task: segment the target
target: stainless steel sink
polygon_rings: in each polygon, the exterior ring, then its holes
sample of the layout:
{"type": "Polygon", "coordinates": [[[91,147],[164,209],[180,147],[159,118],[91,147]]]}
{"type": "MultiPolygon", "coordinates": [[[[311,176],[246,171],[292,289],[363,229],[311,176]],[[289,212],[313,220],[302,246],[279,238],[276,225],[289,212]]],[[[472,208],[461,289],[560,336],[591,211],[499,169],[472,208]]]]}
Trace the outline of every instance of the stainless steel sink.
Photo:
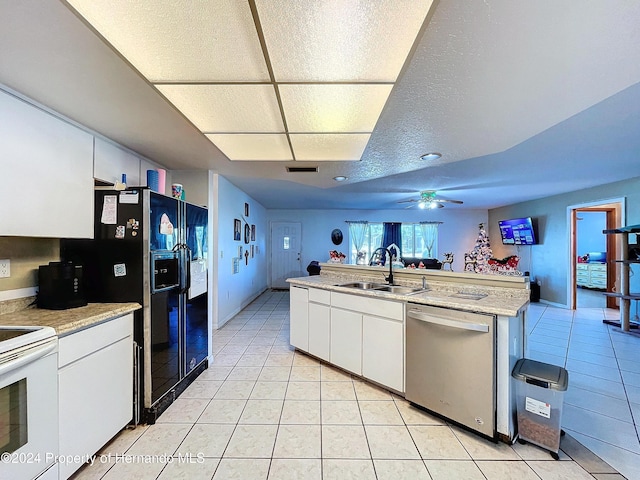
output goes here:
{"type": "Polygon", "coordinates": [[[384,291],[397,294],[403,294],[407,295],[425,292],[429,290],[419,287],[412,287],[393,285],[386,285],[376,289],[378,291],[384,291]]]}
{"type": "Polygon", "coordinates": [[[371,282],[351,282],[349,283],[341,284],[337,286],[358,289],[365,290],[378,289],[385,286],[384,284],[380,284],[371,282]]]}

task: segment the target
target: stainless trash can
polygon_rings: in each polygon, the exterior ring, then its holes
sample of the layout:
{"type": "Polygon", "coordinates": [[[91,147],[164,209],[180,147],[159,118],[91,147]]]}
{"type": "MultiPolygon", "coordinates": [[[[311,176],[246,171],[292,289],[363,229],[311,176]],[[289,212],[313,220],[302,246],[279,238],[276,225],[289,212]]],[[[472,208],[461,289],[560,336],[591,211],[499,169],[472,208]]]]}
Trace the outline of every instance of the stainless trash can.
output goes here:
{"type": "Polygon", "coordinates": [[[564,394],[568,385],[568,371],[561,367],[529,359],[519,359],[513,369],[512,376],[518,380],[516,389],[518,437],[520,443],[532,443],[549,451],[554,459],[558,459],[560,438],[564,433],[561,429],[561,419],[564,394]]]}

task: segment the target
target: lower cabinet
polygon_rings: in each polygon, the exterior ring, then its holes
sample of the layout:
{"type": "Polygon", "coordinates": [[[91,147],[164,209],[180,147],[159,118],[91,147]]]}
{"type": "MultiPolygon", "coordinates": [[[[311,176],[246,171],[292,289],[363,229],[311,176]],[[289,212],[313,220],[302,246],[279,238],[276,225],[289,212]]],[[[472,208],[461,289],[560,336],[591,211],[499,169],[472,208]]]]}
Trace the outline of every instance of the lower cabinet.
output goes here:
{"type": "Polygon", "coordinates": [[[308,309],[308,352],[317,357],[330,362],[330,340],[331,336],[330,313],[330,306],[324,304],[309,302],[308,309]]]}
{"type": "Polygon", "coordinates": [[[404,303],[367,297],[332,292],[331,301],[331,363],[399,392],[404,392],[404,303]]]}
{"type": "Polygon", "coordinates": [[[291,286],[290,291],[290,341],[291,345],[304,351],[309,351],[309,327],[308,294],[308,289],[300,287],[291,286]]]}
{"type": "MultiPolygon", "coordinates": [[[[133,385],[133,314],[129,314],[60,338],[59,344],[59,454],[65,457],[94,455],[132,419],[133,385]]],[[[82,463],[64,463],[59,465],[59,479],[66,479],[84,464],[82,463]]]]}
{"type": "Polygon", "coordinates": [[[313,288],[290,286],[290,343],[295,347],[348,371],[400,392],[404,392],[404,303],[313,288]]]}
{"type": "Polygon", "coordinates": [[[355,312],[331,307],[331,330],[330,353],[330,361],[337,366],[354,373],[358,375],[362,375],[362,314],[355,312]]]}
{"type": "Polygon", "coordinates": [[[364,315],[362,325],[362,375],[376,382],[401,392],[404,392],[404,330],[402,321],[368,315],[364,315]]]}

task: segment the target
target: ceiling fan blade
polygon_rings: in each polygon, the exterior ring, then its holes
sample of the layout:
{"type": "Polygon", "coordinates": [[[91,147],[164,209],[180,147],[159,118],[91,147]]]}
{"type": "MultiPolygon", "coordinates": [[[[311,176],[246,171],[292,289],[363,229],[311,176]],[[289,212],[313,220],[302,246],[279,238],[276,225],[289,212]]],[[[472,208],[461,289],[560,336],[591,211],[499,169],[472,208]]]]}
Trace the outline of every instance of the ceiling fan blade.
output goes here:
{"type": "Polygon", "coordinates": [[[395,203],[410,203],[417,202],[420,200],[412,199],[407,199],[409,200],[404,200],[398,201],[395,203]]]}
{"type": "Polygon", "coordinates": [[[453,200],[436,198],[431,201],[438,202],[452,203],[459,204],[463,204],[463,201],[457,200],[453,200]]]}

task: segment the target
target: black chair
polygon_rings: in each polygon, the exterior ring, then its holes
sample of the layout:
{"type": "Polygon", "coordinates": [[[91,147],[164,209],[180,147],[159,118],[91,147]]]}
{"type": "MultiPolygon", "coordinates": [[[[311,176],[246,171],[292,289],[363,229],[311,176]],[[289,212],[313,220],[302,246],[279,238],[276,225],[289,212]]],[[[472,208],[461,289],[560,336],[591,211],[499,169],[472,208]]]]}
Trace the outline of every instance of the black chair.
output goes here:
{"type": "Polygon", "coordinates": [[[321,274],[320,273],[321,268],[318,261],[311,261],[307,268],[307,272],[308,272],[310,276],[317,275],[321,274]]]}

